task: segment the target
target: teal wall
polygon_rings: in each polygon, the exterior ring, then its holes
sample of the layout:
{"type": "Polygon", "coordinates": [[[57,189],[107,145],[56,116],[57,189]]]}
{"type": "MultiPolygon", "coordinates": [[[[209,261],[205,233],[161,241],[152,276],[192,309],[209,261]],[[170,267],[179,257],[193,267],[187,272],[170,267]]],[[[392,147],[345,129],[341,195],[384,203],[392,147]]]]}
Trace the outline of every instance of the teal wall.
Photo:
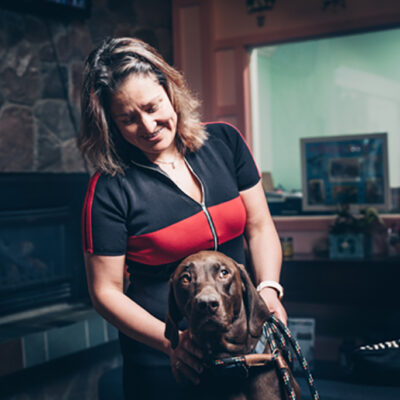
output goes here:
{"type": "Polygon", "coordinates": [[[301,188],[300,150],[299,139],[303,137],[327,136],[348,134],[382,132],[388,132],[389,162],[389,174],[391,187],[400,187],[400,28],[384,31],[271,46],[255,49],[252,60],[257,63],[257,76],[251,76],[252,82],[258,85],[257,95],[252,97],[259,118],[258,129],[253,133],[256,137],[255,142],[259,148],[255,149],[261,171],[272,171],[275,186],[281,185],[288,190],[301,188]]]}

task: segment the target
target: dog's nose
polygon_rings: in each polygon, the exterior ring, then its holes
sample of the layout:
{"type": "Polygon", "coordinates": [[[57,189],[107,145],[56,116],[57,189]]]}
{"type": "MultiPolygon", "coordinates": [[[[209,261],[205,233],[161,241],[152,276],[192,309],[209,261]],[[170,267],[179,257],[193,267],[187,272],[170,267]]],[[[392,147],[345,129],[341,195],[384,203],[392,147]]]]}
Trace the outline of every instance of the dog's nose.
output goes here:
{"type": "Polygon", "coordinates": [[[195,300],[196,306],[200,312],[204,313],[215,314],[218,309],[220,304],[218,299],[216,295],[210,294],[203,294],[205,295],[198,296],[195,300]]]}

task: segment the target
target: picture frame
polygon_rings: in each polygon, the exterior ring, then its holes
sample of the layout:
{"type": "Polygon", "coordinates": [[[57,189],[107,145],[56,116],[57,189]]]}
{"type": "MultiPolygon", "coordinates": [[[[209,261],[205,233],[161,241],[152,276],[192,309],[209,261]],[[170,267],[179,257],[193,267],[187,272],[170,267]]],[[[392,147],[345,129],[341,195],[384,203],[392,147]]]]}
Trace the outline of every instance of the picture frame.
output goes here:
{"type": "Polygon", "coordinates": [[[369,133],[348,135],[300,138],[302,182],[302,210],[312,212],[336,212],[340,204],[347,204],[357,211],[367,207],[373,207],[380,211],[387,211],[391,208],[388,164],[387,133],[369,133]]]}

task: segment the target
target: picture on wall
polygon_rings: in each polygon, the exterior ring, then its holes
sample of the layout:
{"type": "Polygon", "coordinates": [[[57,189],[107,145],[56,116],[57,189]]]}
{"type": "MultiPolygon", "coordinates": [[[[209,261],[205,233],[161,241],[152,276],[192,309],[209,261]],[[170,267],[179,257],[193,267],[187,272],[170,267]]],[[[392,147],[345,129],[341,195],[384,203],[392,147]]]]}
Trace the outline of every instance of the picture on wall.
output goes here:
{"type": "Polygon", "coordinates": [[[302,176],[303,194],[303,209],[317,211],[336,210],[340,204],[356,205],[361,207],[372,206],[386,210],[389,206],[389,190],[387,148],[387,133],[381,133],[371,134],[348,135],[328,137],[306,138],[301,139],[302,176]]]}

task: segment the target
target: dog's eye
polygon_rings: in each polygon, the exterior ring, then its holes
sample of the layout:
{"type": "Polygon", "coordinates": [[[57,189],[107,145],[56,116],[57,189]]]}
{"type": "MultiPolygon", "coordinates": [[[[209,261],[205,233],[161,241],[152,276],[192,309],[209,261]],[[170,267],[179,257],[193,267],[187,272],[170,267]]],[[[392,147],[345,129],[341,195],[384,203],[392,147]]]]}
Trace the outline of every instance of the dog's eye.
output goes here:
{"type": "Polygon", "coordinates": [[[220,278],[225,278],[229,275],[229,271],[227,269],[223,268],[222,268],[219,273],[220,278]]]}
{"type": "Polygon", "coordinates": [[[190,274],[186,273],[187,274],[183,274],[180,278],[180,282],[185,285],[189,284],[191,282],[191,278],[190,274]]]}

